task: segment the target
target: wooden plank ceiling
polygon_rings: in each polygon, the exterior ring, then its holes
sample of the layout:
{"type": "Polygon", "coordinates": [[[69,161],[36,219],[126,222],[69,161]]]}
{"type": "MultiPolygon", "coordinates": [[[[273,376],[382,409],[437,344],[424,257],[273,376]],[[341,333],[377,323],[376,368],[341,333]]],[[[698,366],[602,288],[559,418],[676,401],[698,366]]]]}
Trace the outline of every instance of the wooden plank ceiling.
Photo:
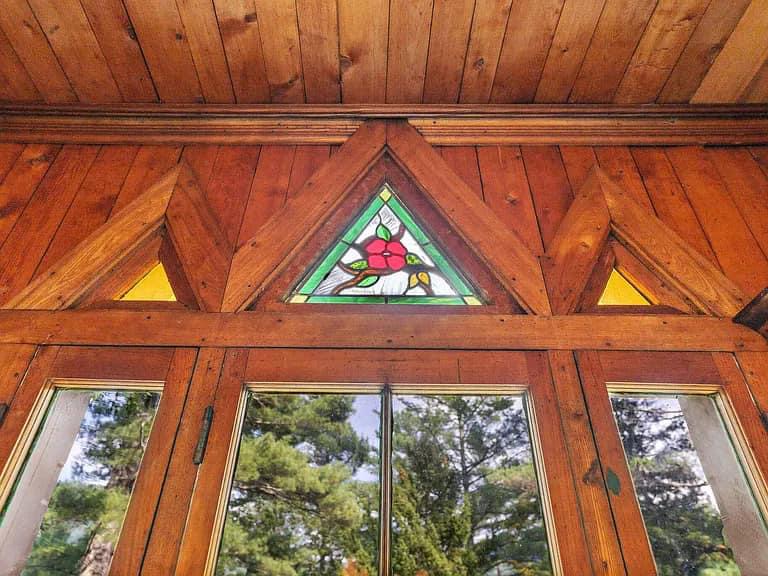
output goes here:
{"type": "Polygon", "coordinates": [[[3,0],[0,12],[0,101],[63,103],[167,102],[180,103],[585,103],[768,103],[768,0],[3,0]]]}

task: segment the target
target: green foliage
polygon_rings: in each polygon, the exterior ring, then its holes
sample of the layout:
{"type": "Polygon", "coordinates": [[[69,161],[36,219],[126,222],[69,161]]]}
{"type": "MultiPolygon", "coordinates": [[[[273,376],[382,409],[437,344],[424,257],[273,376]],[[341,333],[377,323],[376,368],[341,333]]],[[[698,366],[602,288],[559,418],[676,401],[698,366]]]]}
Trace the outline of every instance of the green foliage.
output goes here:
{"type": "Polygon", "coordinates": [[[93,574],[105,574],[116,543],[159,398],[156,393],[98,393],[93,395],[79,433],[77,443],[84,449],[66,477],[60,478],[53,492],[37,538],[22,574],[26,576],[68,575],[79,574],[88,566],[93,574]]]}
{"type": "Polygon", "coordinates": [[[349,421],[353,411],[354,396],[252,394],[249,400],[221,549],[216,571],[219,575],[260,574],[272,576],[338,576],[346,562],[354,560],[359,569],[374,573],[378,531],[375,514],[378,509],[377,484],[356,480],[354,474],[363,467],[372,465],[375,459],[373,448],[355,432],[349,421]]]}
{"type": "Polygon", "coordinates": [[[660,576],[732,576],[740,573],[723,538],[723,526],[718,511],[714,508],[705,492],[707,485],[701,471],[688,435],[683,415],[675,401],[671,401],[615,396],[612,400],[618,426],[632,473],[637,496],[643,515],[660,576]]]}
{"type": "Polygon", "coordinates": [[[397,472],[393,500],[393,573],[397,576],[412,576],[422,570],[430,576],[472,576],[489,574],[543,576],[551,574],[549,559],[525,414],[519,397],[502,397],[435,396],[402,398],[395,417],[395,463],[397,472]]]}

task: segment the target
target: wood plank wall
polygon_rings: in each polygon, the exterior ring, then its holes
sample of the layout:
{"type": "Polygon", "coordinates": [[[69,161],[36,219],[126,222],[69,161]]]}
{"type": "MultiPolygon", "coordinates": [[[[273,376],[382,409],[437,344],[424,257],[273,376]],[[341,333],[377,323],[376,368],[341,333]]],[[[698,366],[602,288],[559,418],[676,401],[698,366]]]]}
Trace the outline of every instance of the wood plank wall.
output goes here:
{"type": "MultiPolygon", "coordinates": [[[[768,285],[768,147],[703,148],[699,147],[660,148],[644,147],[491,146],[487,147],[444,147],[439,151],[468,184],[538,256],[551,241],[578,188],[595,162],[615,177],[642,203],[720,268],[750,297],[768,285]]],[[[228,236],[240,246],[336,151],[334,146],[75,146],[0,144],[0,306],[183,158],[194,168],[228,236]]]]}
{"type": "Polygon", "coordinates": [[[543,103],[705,103],[768,102],[768,0],[421,0],[240,0],[199,2],[159,0],[3,0],[0,23],[0,101],[64,103],[158,102],[257,103],[371,103],[375,102],[474,103],[538,102],[543,103]]]}

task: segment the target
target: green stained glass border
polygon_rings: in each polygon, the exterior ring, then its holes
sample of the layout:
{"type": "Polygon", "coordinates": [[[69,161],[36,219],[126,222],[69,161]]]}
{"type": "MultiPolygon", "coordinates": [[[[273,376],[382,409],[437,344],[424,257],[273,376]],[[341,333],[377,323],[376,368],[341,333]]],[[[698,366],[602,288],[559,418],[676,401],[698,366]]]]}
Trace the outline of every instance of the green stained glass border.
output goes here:
{"type": "Polygon", "coordinates": [[[298,286],[287,299],[291,303],[359,303],[380,304],[386,303],[399,304],[454,305],[482,305],[483,303],[469,284],[422,230],[411,214],[398,198],[390,186],[385,183],[329,252],[325,255],[317,266],[298,286]],[[433,260],[435,265],[460,296],[392,295],[314,295],[313,293],[376,214],[385,205],[389,207],[426,253],[433,260]]]}

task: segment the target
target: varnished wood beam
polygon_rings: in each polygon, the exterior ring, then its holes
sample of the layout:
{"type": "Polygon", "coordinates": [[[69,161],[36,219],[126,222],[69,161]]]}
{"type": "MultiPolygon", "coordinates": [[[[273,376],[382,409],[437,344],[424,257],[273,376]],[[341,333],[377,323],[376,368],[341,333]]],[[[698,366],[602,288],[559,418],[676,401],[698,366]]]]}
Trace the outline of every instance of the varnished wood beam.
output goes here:
{"type": "Polygon", "coordinates": [[[768,351],[768,342],[755,332],[728,319],[699,316],[643,315],[573,315],[569,316],[485,315],[379,314],[359,313],[342,316],[308,312],[272,313],[207,313],[195,311],[123,310],[92,309],[55,311],[0,310],[0,343],[86,345],[246,347],[283,348],[345,348],[490,350],[571,349],[696,351],[768,351]]]}
{"type": "Polygon", "coordinates": [[[739,312],[734,317],[734,322],[741,324],[757,331],[761,331],[768,339],[768,287],[763,290],[739,312]]]}
{"type": "Polygon", "coordinates": [[[0,142],[23,142],[170,144],[197,143],[233,144],[340,144],[347,140],[365,120],[373,118],[405,118],[433,145],[572,144],[597,145],[645,144],[650,145],[702,144],[759,144],[768,142],[768,105],[677,106],[543,105],[256,105],[137,105],[86,106],[7,105],[0,107],[0,142]]]}

